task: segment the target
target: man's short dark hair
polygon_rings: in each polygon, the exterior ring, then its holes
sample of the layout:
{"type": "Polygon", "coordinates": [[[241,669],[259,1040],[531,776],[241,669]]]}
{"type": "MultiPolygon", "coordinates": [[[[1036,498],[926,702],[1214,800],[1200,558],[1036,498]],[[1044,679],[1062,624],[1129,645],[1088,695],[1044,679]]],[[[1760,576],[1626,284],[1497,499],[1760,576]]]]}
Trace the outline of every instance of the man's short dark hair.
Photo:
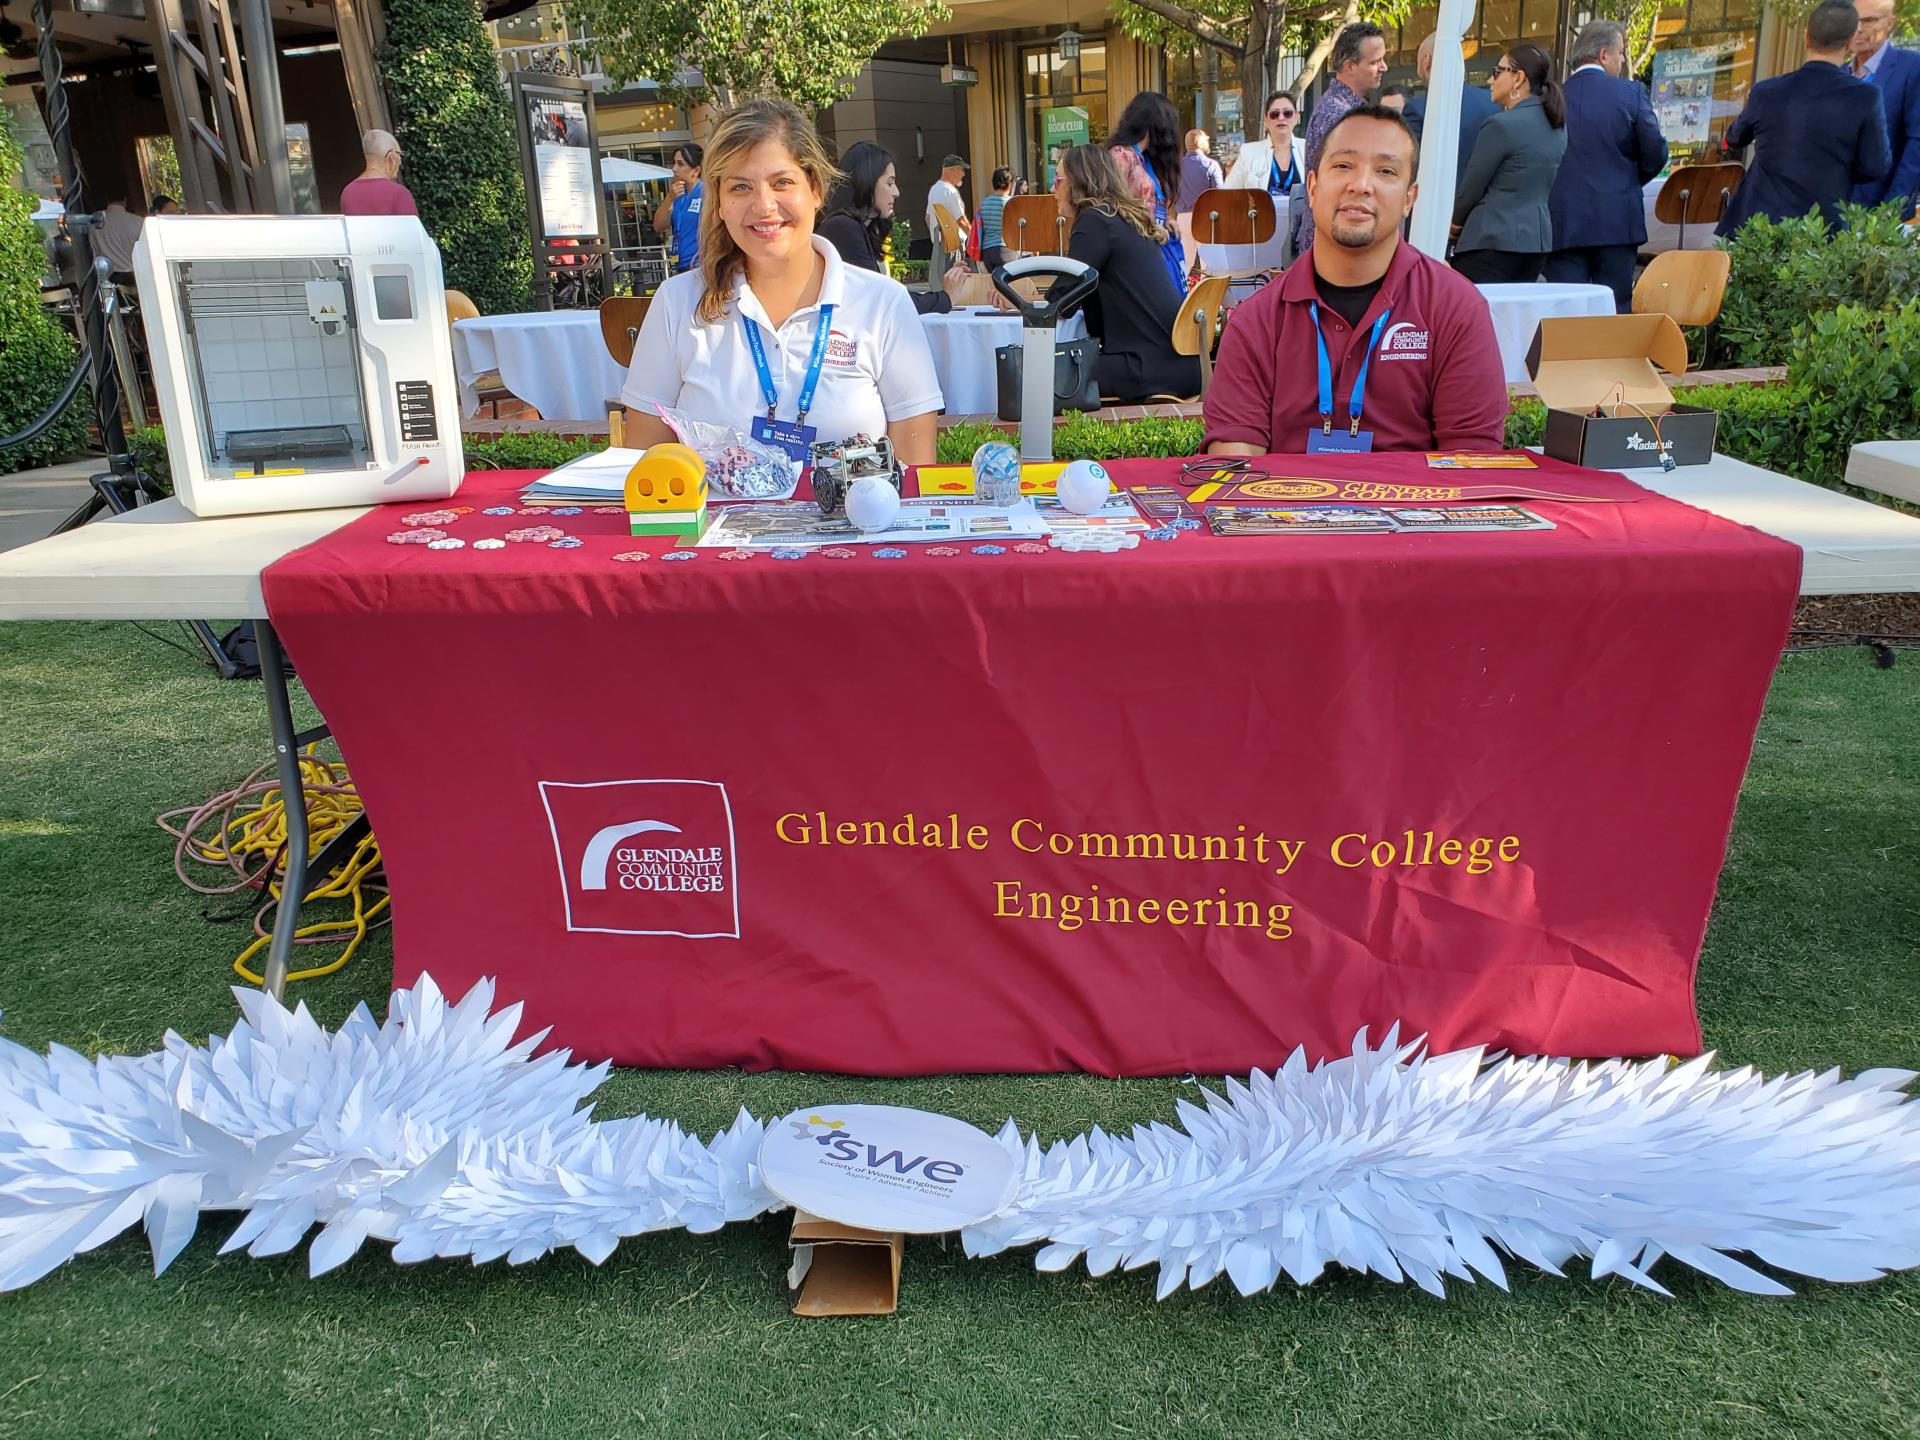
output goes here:
{"type": "Polygon", "coordinates": [[[1410,86],[1396,82],[1384,86],[1380,92],[1380,100],[1384,102],[1388,98],[1396,96],[1411,97],[1413,92],[1410,86]]]}
{"type": "Polygon", "coordinates": [[[1333,147],[1334,136],[1347,122],[1359,119],[1371,119],[1385,122],[1394,126],[1407,136],[1412,155],[1414,169],[1417,174],[1419,147],[1418,141],[1403,115],[1397,110],[1372,102],[1363,102],[1349,110],[1333,123],[1323,138],[1315,171],[1322,165],[1333,147]]]}
{"type": "Polygon", "coordinates": [[[1858,11],[1848,0],[1824,0],[1811,13],[1808,20],[1807,33],[1809,49],[1831,51],[1845,47],[1858,28],[1858,11]]]}
{"type": "Polygon", "coordinates": [[[1347,26],[1339,33],[1333,48],[1330,63],[1332,73],[1337,77],[1340,71],[1350,64],[1360,60],[1364,42],[1368,39],[1377,37],[1385,40],[1385,32],[1380,25],[1369,22],[1355,22],[1347,26]]]}

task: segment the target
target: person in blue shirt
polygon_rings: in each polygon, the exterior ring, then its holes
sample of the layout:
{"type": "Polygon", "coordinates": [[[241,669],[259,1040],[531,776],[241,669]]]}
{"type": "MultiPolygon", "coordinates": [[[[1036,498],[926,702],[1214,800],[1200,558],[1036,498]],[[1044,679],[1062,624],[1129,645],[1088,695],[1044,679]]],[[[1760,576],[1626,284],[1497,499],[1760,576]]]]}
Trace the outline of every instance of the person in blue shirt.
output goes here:
{"type": "Polygon", "coordinates": [[[703,146],[689,142],[676,147],[672,157],[673,181],[666,198],[655,211],[652,228],[670,238],[675,252],[674,273],[683,273],[698,266],[700,220],[705,198],[701,169],[704,158],[703,146]]]}
{"type": "Polygon", "coordinates": [[[1920,188],[1920,52],[1905,50],[1890,44],[1895,24],[1894,0],[1855,0],[1859,23],[1850,46],[1852,75],[1880,87],[1890,146],[1891,168],[1884,178],[1856,184],[1850,198],[1856,204],[1875,205],[1897,199],[1902,217],[1912,214],[1920,188]]]}
{"type": "Polygon", "coordinates": [[[1014,178],[1010,167],[1000,165],[991,174],[992,193],[982,199],[978,211],[981,232],[980,259],[989,271],[1013,259],[1005,244],[1003,233],[1003,221],[1006,202],[1010,196],[1014,178]]]}
{"type": "MultiPolygon", "coordinates": [[[[1482,125],[1499,111],[1489,89],[1468,84],[1462,89],[1455,184],[1464,179],[1473,148],[1482,125]]],[[[1416,142],[1422,140],[1428,96],[1423,92],[1407,102],[1403,115],[1416,142]]],[[[1435,37],[1430,34],[1419,46],[1416,57],[1416,70],[1422,83],[1430,83],[1435,37]]]]}
{"type": "Polygon", "coordinates": [[[1776,221],[1801,216],[1816,208],[1830,230],[1839,228],[1841,207],[1856,186],[1884,179],[1893,167],[1880,85],[1863,82],[1848,72],[1849,47],[1858,27],[1858,12],[1845,0],[1823,0],[1807,18],[1807,62],[1795,71],[1759,82],[1750,91],[1744,110],[1725,135],[1722,147],[1729,153],[1754,147],[1747,171],[1715,233],[1731,238],[1753,216],[1761,213],[1776,221]]]}
{"type": "Polygon", "coordinates": [[[1578,32],[1569,61],[1571,71],[1563,86],[1567,117],[1567,150],[1549,196],[1549,219],[1555,247],[1544,264],[1544,277],[1548,282],[1603,285],[1613,291],[1619,313],[1631,313],[1637,251],[1647,238],[1642,187],[1662,171],[1669,151],[1652,109],[1648,90],[1627,76],[1627,29],[1620,21],[1603,18],[1590,21],[1578,32]]]}

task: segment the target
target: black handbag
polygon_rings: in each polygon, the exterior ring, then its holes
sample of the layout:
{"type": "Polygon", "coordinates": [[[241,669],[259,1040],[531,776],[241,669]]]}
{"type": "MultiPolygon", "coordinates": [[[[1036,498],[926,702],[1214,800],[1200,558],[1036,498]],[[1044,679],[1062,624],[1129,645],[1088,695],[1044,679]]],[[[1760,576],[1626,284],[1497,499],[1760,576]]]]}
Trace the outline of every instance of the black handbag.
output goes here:
{"type": "MultiPolygon", "coordinates": [[[[1059,415],[1071,410],[1096,411],[1102,407],[1095,362],[1099,353],[1099,340],[1095,337],[1088,337],[1056,343],[1054,375],[1054,414],[1059,415]]],[[[1024,345],[996,347],[997,416],[1000,420],[1017,422],[1021,419],[1024,345]]]]}

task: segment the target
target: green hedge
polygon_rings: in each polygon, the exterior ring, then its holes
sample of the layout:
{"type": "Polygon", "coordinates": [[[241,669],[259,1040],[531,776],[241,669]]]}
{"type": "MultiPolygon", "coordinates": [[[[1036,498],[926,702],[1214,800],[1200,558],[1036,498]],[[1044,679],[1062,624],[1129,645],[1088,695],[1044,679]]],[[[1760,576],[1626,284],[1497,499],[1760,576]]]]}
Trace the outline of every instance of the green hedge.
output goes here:
{"type": "Polygon", "coordinates": [[[447,286],[464,291],[485,314],[527,309],[532,275],[532,251],[512,112],[477,0],[387,0],[382,74],[394,115],[394,128],[405,158],[402,179],[415,197],[422,222],[441,249],[447,286]]]}
{"type": "Polygon", "coordinates": [[[1760,216],[1748,221],[1726,245],[1732,268],[1718,326],[1720,345],[1736,367],[1790,364],[1798,338],[1813,319],[1847,304],[1876,310],[1896,306],[1920,293],[1920,238],[1904,230],[1898,202],[1875,207],[1845,206],[1845,227],[1830,233],[1816,214],[1778,222],[1760,216]]]}
{"type": "MultiPolygon", "coordinates": [[[[1722,453],[1777,472],[1839,489],[1851,445],[1864,439],[1920,437],[1920,405],[1913,382],[1920,377],[1920,300],[1896,312],[1875,312],[1846,307],[1818,320],[1796,356],[1786,386],[1694,386],[1679,393],[1683,402],[1719,412],[1717,447],[1722,453]]],[[[1204,430],[1198,419],[1152,419],[1106,423],[1078,413],[1054,429],[1054,452],[1061,460],[1193,455],[1204,430]]],[[[531,433],[465,440],[464,451],[469,469],[549,469],[606,446],[605,438],[531,433]]],[[[936,458],[942,464],[965,464],[981,442],[1013,436],[993,426],[966,424],[939,431],[936,458]]],[[[1526,398],[1513,404],[1505,436],[1511,449],[1541,444],[1546,412],[1540,401],[1526,398]]],[[[157,426],[133,435],[134,454],[155,478],[166,483],[165,438],[157,426]]]]}
{"type": "MultiPolygon", "coordinates": [[[[30,217],[36,207],[34,198],[15,186],[13,179],[21,173],[23,155],[11,131],[7,109],[0,105],[0,436],[13,434],[35,419],[58,395],[70,377],[79,354],[71,337],[41,304],[39,282],[46,265],[40,232],[30,217]]],[[[0,475],[56,462],[85,449],[89,436],[90,400],[84,386],[59,419],[34,441],[0,452],[0,475]]]]}

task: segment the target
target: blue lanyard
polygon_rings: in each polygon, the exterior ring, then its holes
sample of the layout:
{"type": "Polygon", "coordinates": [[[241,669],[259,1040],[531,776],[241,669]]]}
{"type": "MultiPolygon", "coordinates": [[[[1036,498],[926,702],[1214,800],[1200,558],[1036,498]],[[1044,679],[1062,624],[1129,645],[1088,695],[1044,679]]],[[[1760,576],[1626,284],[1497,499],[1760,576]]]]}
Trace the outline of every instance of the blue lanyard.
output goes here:
{"type": "MultiPolygon", "coordinates": [[[[829,304],[819,307],[816,335],[799,398],[796,423],[803,424],[813,404],[821,374],[830,333],[830,324],[834,306],[829,304]]],[[[779,396],[773,381],[758,322],[743,316],[742,321],[758,375],[760,390],[767,407],[767,419],[775,419],[779,396]]]]}
{"type": "MultiPolygon", "coordinates": [[[[1321,326],[1317,301],[1310,301],[1310,314],[1316,330],[1318,371],[1318,395],[1323,434],[1331,434],[1333,406],[1331,363],[1328,349],[1321,326]]],[[[1391,312],[1389,308],[1380,315],[1374,325],[1350,395],[1349,407],[1351,435],[1358,435],[1362,413],[1365,387],[1372,354],[1377,347],[1391,312]]]]}
{"type": "Polygon", "coordinates": [[[1292,184],[1297,183],[1294,162],[1290,151],[1289,166],[1285,176],[1281,175],[1277,161],[1277,156],[1270,159],[1270,171],[1269,190],[1270,194],[1289,194],[1292,184]]]}

